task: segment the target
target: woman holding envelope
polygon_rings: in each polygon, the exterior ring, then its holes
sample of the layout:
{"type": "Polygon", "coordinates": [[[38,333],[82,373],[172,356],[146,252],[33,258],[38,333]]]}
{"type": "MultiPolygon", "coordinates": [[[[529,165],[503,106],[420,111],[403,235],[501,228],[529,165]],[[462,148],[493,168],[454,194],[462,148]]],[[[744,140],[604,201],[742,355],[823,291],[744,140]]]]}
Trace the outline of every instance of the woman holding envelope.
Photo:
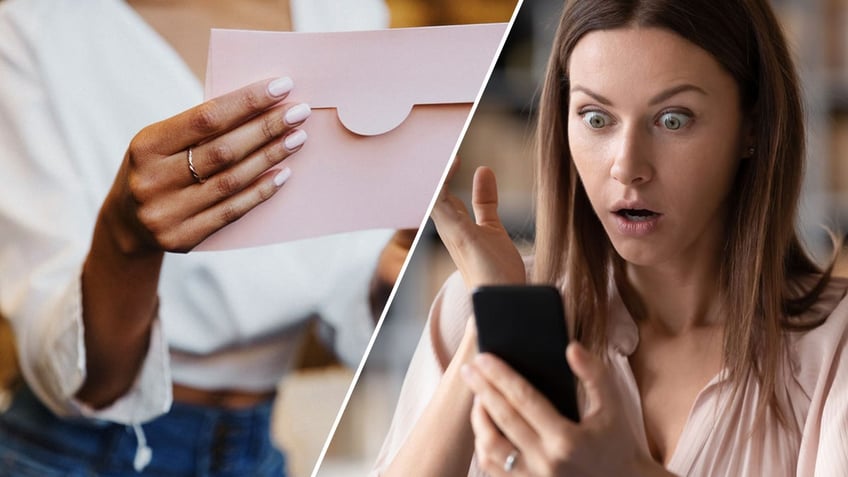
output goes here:
{"type": "Polygon", "coordinates": [[[252,475],[282,475],[285,461],[269,440],[270,407],[278,381],[292,366],[310,322],[320,318],[326,338],[347,362],[357,364],[409,245],[408,235],[371,231],[238,251],[182,254],[207,237],[295,180],[284,162],[311,141],[299,127],[309,118],[309,105],[286,102],[287,93],[297,86],[288,78],[266,79],[204,104],[199,80],[209,27],[344,29],[385,26],[386,10],[380,1],[357,2],[356,8],[336,8],[333,1],[251,2],[192,2],[8,0],[0,4],[0,216],[0,311],[14,326],[25,385],[0,419],[0,475],[252,475]]]}
{"type": "Polygon", "coordinates": [[[807,255],[795,230],[804,156],[804,126],[799,87],[786,42],[766,0],[736,1],[570,1],[559,24],[541,97],[538,124],[536,256],[523,262],[500,222],[494,173],[483,167],[475,173],[472,218],[458,199],[445,191],[431,214],[459,272],[446,283],[432,306],[429,322],[407,374],[395,417],[374,472],[379,475],[608,476],[848,476],[848,304],[845,280],[831,277],[831,266],[821,270],[807,255]],[[527,282],[556,284],[562,291],[573,342],[563,351],[581,386],[581,423],[567,420],[521,376],[494,355],[477,355],[469,291],[482,284],[523,284],[527,282]]]}

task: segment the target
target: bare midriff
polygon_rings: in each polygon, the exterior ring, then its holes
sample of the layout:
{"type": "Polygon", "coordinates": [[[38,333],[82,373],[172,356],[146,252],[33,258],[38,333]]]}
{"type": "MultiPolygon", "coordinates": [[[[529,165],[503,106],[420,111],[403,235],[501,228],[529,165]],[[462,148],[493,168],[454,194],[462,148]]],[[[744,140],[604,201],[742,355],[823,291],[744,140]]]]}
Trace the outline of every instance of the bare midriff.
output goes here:
{"type": "Polygon", "coordinates": [[[173,386],[173,395],[174,401],[188,404],[213,407],[220,407],[232,409],[238,409],[251,407],[266,402],[275,396],[275,391],[270,391],[258,392],[230,389],[214,390],[205,390],[190,387],[174,383],[173,386]]]}

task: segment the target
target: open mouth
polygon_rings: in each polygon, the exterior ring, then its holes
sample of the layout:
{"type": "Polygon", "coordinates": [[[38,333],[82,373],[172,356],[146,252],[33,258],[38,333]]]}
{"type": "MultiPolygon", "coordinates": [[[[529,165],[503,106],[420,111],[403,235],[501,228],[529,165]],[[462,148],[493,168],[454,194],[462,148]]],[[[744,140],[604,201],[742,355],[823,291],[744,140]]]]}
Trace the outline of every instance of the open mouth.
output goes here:
{"type": "Polygon", "coordinates": [[[614,213],[630,221],[639,222],[645,222],[657,217],[661,214],[647,209],[620,209],[614,213]]]}

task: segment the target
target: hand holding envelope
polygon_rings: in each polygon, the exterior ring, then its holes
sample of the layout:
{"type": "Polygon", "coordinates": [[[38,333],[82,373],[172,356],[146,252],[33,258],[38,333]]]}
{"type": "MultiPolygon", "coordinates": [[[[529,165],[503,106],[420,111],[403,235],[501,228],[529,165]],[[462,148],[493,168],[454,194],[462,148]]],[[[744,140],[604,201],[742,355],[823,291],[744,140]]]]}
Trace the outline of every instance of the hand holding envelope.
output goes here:
{"type": "Polygon", "coordinates": [[[284,162],[292,171],[291,179],[275,196],[201,243],[196,250],[210,250],[254,246],[343,232],[375,228],[416,228],[421,222],[504,35],[506,23],[357,32],[325,33],[258,32],[233,30],[212,30],[206,85],[206,97],[214,97],[266,77],[290,76],[296,84],[287,101],[309,103],[313,114],[303,127],[310,139],[300,152],[284,162]]]}

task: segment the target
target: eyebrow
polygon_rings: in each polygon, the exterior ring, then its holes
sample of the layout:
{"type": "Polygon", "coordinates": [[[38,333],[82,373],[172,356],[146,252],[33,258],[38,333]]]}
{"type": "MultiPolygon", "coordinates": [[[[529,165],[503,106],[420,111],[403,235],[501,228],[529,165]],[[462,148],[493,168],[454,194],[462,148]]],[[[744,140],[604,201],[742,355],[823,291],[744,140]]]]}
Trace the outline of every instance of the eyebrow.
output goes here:
{"type": "MultiPolygon", "coordinates": [[[[691,84],[682,84],[668,89],[658,94],[650,100],[649,104],[654,105],[683,92],[690,91],[697,92],[708,97],[708,93],[701,88],[691,84]]],[[[571,93],[577,92],[581,92],[591,97],[604,105],[611,106],[612,102],[607,98],[584,87],[575,84],[570,90],[571,93]]]]}

